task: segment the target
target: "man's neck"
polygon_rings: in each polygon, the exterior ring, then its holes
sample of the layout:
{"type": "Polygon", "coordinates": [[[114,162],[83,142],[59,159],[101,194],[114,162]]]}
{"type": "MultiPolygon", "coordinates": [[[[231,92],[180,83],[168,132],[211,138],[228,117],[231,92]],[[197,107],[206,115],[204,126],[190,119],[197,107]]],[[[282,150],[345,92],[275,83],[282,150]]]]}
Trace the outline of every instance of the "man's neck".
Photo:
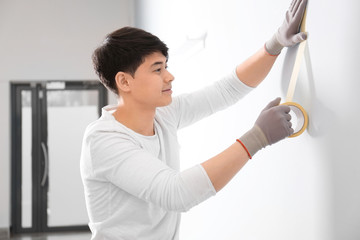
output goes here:
{"type": "Polygon", "coordinates": [[[151,136],[155,134],[154,129],[154,125],[155,109],[142,109],[125,105],[121,102],[119,105],[113,114],[113,115],[117,121],[136,132],[143,135],[147,136],[151,136]]]}

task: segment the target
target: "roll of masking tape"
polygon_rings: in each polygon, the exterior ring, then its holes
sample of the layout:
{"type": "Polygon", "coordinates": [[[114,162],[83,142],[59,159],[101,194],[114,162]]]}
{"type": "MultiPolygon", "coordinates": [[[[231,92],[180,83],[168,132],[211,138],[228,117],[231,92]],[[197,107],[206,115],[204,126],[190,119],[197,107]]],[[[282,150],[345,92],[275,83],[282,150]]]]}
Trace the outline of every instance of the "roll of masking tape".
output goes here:
{"type": "Polygon", "coordinates": [[[288,137],[296,137],[300,135],[304,132],[308,125],[308,116],[304,108],[300,105],[294,102],[286,102],[281,104],[282,105],[287,105],[291,108],[289,109],[295,114],[291,114],[291,111],[290,114],[291,115],[293,120],[293,115],[297,116],[296,117],[296,123],[294,127],[293,125],[294,133],[288,137]]]}

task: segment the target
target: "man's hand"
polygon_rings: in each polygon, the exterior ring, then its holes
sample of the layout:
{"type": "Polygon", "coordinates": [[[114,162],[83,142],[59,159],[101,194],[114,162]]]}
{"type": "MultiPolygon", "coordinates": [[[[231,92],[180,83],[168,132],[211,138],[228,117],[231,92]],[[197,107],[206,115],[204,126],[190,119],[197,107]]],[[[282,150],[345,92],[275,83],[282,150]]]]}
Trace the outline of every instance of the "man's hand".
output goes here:
{"type": "Polygon", "coordinates": [[[290,121],[291,119],[290,111],[290,107],[285,105],[279,105],[281,98],[277,98],[271,102],[263,109],[255,123],[253,128],[246,133],[239,139],[245,146],[249,153],[251,157],[259,150],[267,146],[275,143],[291,135],[294,131],[291,127],[292,125],[290,121]]]}
{"type": "Polygon", "coordinates": [[[265,43],[265,48],[267,52],[271,55],[279,55],[283,47],[287,47],[292,46],[298,43],[307,39],[307,33],[303,32],[299,32],[301,23],[303,18],[307,3],[307,0],[293,0],[286,14],[284,22],[270,40],[265,43]]]}

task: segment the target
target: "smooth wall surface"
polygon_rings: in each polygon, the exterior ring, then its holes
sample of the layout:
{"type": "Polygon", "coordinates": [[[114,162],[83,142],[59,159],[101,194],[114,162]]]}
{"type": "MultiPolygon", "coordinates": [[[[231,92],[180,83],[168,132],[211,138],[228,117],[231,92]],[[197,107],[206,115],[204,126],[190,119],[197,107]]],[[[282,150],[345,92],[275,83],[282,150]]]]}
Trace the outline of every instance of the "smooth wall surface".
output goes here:
{"type": "MultiPolygon", "coordinates": [[[[355,240],[360,238],[360,155],[359,140],[360,128],[356,120],[360,117],[359,70],[360,3],[355,0],[336,1],[332,0],[309,0],[307,27],[309,33],[307,58],[302,64],[294,99],[305,107],[309,115],[310,123],[306,132],[297,138],[284,140],[259,152],[224,189],[211,199],[183,214],[181,232],[181,239],[268,239],[322,240],[337,239],[355,240]]],[[[197,0],[193,1],[137,0],[136,5],[136,25],[156,34],[170,46],[169,70],[175,75],[174,95],[192,91],[211,83],[234,69],[238,64],[263,46],[281,24],[291,0],[217,1],[197,0]]],[[[288,81],[284,76],[289,67],[287,52],[283,50],[267,79],[256,89],[234,106],[181,131],[180,139],[183,169],[206,160],[226,148],[252,126],[263,107],[278,95],[285,99],[288,81]]]]}
{"type": "MultiPolygon", "coordinates": [[[[50,1],[42,0],[27,1],[23,0],[0,0],[0,108],[2,113],[0,117],[0,214],[0,228],[8,228],[10,224],[10,160],[10,138],[10,81],[22,80],[26,81],[57,80],[92,80],[97,79],[92,67],[91,56],[94,49],[100,44],[107,33],[124,26],[133,24],[133,2],[128,0],[108,0],[104,1],[88,0],[79,0],[75,1],[65,0],[54,0],[50,1]]],[[[67,169],[59,169],[60,172],[67,169]]]]}

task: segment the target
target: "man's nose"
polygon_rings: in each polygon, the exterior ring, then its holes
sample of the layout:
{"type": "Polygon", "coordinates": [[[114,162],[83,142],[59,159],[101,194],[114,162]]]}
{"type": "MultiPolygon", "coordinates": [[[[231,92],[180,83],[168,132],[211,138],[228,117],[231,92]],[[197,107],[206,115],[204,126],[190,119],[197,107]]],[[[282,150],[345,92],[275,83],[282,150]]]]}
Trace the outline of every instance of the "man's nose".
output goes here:
{"type": "Polygon", "coordinates": [[[169,82],[173,81],[175,78],[168,70],[167,73],[168,73],[166,77],[166,81],[169,82]]]}

